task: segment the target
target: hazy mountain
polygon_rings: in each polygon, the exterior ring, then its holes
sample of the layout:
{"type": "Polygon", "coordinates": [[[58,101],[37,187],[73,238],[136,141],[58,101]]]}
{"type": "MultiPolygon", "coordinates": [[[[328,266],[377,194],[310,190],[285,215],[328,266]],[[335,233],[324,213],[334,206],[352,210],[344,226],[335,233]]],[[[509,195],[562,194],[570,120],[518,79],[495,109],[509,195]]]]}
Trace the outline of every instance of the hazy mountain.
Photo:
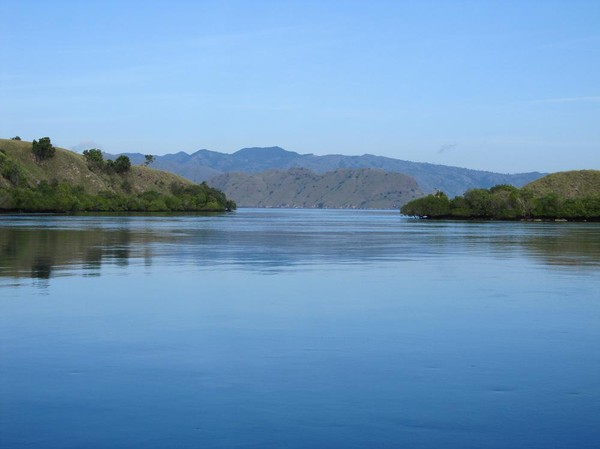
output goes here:
{"type": "MultiPolygon", "coordinates": [[[[516,174],[503,174],[434,164],[413,162],[367,154],[359,156],[301,154],[285,150],[279,147],[269,147],[267,148],[244,148],[232,154],[228,154],[205,150],[200,150],[190,155],[182,152],[157,157],[153,167],[178,174],[196,182],[207,181],[217,175],[230,172],[257,173],[269,170],[284,170],[300,167],[309,169],[318,174],[345,168],[374,168],[408,175],[416,179],[421,190],[426,194],[438,189],[452,196],[463,194],[468,188],[487,188],[499,184],[510,184],[520,187],[545,175],[537,172],[516,174]]],[[[143,154],[127,154],[135,164],[143,162],[143,154]]]]}
{"type": "Polygon", "coordinates": [[[288,170],[271,170],[257,174],[239,173],[226,173],[210,180],[210,185],[223,191],[241,207],[353,208],[392,208],[397,209],[408,201],[422,196],[416,181],[405,174],[387,172],[377,169],[341,169],[330,172],[319,174],[304,168],[293,168],[288,170]]]}

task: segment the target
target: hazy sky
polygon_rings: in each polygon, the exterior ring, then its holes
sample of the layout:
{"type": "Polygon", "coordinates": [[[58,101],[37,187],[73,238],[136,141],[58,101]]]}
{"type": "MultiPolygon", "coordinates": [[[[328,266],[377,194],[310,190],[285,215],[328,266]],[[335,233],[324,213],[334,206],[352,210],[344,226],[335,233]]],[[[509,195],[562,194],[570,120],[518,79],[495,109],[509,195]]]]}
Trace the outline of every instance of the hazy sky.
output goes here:
{"type": "Polygon", "coordinates": [[[0,1],[0,137],[21,136],[25,141],[49,135],[58,146],[83,149],[95,146],[109,152],[126,151],[161,154],[205,148],[229,153],[248,146],[278,146],[301,153],[358,155],[364,153],[503,172],[548,171],[600,167],[600,1],[373,1],[122,1],[0,1]]]}

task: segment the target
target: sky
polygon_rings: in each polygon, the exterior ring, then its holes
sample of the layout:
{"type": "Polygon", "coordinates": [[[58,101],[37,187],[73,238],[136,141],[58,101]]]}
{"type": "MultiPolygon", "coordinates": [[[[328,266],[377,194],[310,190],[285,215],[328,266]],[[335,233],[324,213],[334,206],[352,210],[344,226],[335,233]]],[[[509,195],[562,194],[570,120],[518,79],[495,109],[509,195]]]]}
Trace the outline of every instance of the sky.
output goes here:
{"type": "Polygon", "coordinates": [[[360,155],[367,153],[402,159],[509,173],[533,171],[549,172],[576,169],[600,169],[600,1],[509,1],[341,1],[178,1],[60,1],[0,0],[0,138],[19,136],[27,141],[48,135],[56,146],[78,150],[96,147],[108,152],[138,152],[157,155],[203,149],[232,153],[244,147],[276,145],[299,153],[360,155]]]}

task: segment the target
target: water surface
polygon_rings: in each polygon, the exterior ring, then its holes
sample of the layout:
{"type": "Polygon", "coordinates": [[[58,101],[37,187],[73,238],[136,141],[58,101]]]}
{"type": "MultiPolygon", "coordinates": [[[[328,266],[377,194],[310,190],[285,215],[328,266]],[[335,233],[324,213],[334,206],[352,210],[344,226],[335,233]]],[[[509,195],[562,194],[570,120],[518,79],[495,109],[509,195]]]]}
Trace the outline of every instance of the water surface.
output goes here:
{"type": "Polygon", "coordinates": [[[0,216],[0,448],[38,447],[259,448],[271,447],[550,448],[598,448],[600,441],[600,225],[592,223],[429,222],[405,218],[389,211],[260,210],[243,209],[231,214],[200,216],[0,216]]]}

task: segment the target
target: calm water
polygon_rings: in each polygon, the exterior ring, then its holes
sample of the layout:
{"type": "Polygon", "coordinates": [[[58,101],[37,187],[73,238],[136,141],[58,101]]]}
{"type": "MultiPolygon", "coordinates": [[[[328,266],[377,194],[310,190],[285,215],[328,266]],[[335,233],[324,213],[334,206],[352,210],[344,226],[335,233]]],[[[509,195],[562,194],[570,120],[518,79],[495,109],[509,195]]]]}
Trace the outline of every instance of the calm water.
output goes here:
{"type": "Polygon", "coordinates": [[[600,448],[600,223],[463,223],[415,221],[387,211],[242,210],[228,215],[171,217],[43,216],[0,217],[0,448],[471,448],[600,448]]]}

